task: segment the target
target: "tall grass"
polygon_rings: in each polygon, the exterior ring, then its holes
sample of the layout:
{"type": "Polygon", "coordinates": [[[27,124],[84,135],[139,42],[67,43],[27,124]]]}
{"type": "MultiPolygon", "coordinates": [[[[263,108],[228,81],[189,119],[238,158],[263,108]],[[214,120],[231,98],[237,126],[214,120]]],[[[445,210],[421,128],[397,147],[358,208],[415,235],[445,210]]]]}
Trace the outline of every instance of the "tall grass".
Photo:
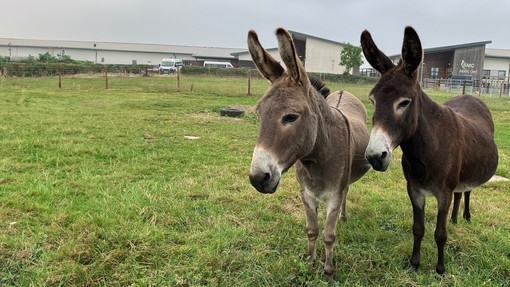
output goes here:
{"type": "MultiPolygon", "coordinates": [[[[218,79],[183,77],[177,90],[175,77],[157,77],[141,78],[111,77],[107,91],[102,78],[64,78],[62,90],[54,78],[30,79],[0,79],[0,286],[326,286],[320,262],[315,266],[303,259],[306,243],[305,218],[292,168],[284,177],[277,192],[270,196],[259,195],[249,184],[247,177],[253,146],[257,138],[258,122],[252,107],[268,87],[266,80],[252,80],[252,97],[247,96],[247,80],[231,78],[218,79]],[[219,117],[219,109],[233,106],[246,109],[247,115],[241,119],[219,117]],[[199,137],[193,141],[186,136],[199,137]]],[[[418,272],[411,272],[405,263],[412,250],[412,211],[406,193],[397,150],[389,172],[383,173],[372,172],[352,186],[348,198],[348,221],[339,224],[335,260],[338,285],[357,286],[387,285],[396,286],[508,286],[510,275],[510,196],[507,183],[488,183],[472,192],[472,224],[462,221],[456,226],[448,226],[449,237],[446,253],[447,275],[435,276],[436,248],[433,238],[435,223],[435,200],[429,197],[426,212],[426,234],[422,249],[422,266],[418,272]]],[[[510,99],[482,98],[491,108],[496,124],[496,138],[500,154],[498,174],[509,177],[510,127],[510,99]]],[[[329,83],[330,88],[348,90],[358,95],[371,111],[367,98],[371,86],[329,83]]],[[[452,95],[430,90],[430,96],[441,102],[452,95]]],[[[323,246],[318,244],[318,259],[324,259],[323,246]]]]}

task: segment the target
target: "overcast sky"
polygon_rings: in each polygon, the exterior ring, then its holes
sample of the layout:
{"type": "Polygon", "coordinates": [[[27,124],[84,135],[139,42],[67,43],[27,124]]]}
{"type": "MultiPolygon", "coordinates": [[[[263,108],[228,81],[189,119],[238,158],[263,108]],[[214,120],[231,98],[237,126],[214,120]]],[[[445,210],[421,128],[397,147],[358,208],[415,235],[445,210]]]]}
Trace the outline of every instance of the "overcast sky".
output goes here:
{"type": "Polygon", "coordinates": [[[77,40],[161,44],[239,48],[246,48],[246,36],[249,29],[256,29],[265,48],[276,47],[275,29],[279,27],[335,41],[359,45],[359,36],[363,29],[369,30],[380,48],[388,54],[400,54],[403,31],[406,25],[414,26],[421,38],[423,47],[427,48],[482,41],[492,41],[488,48],[510,49],[510,0],[475,1],[461,0],[319,0],[164,0],[1,0],[0,38],[13,38],[61,40],[77,40]]]}

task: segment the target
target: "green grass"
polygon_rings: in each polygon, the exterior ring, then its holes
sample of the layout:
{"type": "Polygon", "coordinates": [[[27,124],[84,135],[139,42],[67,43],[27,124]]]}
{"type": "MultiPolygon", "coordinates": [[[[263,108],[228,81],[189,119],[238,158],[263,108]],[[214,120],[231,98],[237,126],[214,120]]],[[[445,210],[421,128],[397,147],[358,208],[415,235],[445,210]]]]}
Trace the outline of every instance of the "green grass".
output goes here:
{"type": "MultiPolygon", "coordinates": [[[[111,77],[106,91],[103,78],[63,78],[63,89],[58,89],[58,79],[0,79],[0,286],[327,286],[322,274],[323,246],[318,244],[319,265],[314,266],[302,258],[306,249],[305,218],[293,169],[284,175],[278,191],[270,196],[259,195],[249,184],[247,175],[259,125],[252,107],[268,87],[267,80],[252,80],[252,96],[248,98],[246,79],[182,78],[178,92],[174,77],[129,78],[111,77]],[[230,106],[245,107],[248,113],[243,119],[219,117],[219,109],[230,106]],[[198,136],[198,140],[189,140],[184,136],[198,136]]],[[[337,285],[356,286],[508,286],[510,275],[510,196],[507,183],[488,183],[474,191],[472,197],[472,224],[460,220],[457,226],[448,225],[449,237],[446,252],[447,275],[435,275],[436,248],[433,238],[435,223],[435,200],[429,197],[426,212],[426,233],[422,248],[422,266],[418,272],[410,271],[405,263],[412,250],[412,211],[406,192],[397,149],[389,172],[383,173],[372,172],[352,186],[348,198],[348,221],[339,224],[335,256],[337,285]]],[[[492,111],[496,124],[496,138],[500,154],[499,174],[510,178],[510,99],[484,98],[492,111]]],[[[342,89],[358,94],[370,112],[371,108],[367,100],[371,86],[329,83],[331,90],[342,89]]],[[[453,94],[430,91],[432,97],[441,102],[453,94]]]]}

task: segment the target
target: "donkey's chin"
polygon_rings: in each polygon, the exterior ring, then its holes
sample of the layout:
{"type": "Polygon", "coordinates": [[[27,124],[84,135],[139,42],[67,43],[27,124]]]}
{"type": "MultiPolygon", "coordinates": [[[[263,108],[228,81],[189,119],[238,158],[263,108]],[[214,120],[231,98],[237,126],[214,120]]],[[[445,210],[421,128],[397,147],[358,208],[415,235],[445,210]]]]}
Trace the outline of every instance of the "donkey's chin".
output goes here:
{"type": "Polygon", "coordinates": [[[263,194],[271,194],[275,193],[279,184],[279,180],[273,187],[267,186],[263,188],[259,189],[260,188],[256,188],[258,192],[262,193],[263,194]]]}
{"type": "Polygon", "coordinates": [[[390,157],[385,156],[384,155],[382,159],[381,156],[367,156],[367,159],[374,170],[382,172],[386,171],[388,169],[390,162],[390,157]]]}
{"type": "Polygon", "coordinates": [[[380,172],[384,172],[388,169],[389,165],[389,162],[385,162],[381,163],[373,164],[372,167],[373,169],[380,172]]]}

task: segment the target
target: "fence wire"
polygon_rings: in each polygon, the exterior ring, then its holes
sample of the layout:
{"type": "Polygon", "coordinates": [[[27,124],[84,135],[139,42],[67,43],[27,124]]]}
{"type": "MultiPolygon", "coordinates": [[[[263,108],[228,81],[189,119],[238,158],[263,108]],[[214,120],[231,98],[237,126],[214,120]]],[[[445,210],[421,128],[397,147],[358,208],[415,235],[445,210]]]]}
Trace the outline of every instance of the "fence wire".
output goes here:
{"type": "Polygon", "coordinates": [[[510,96],[510,78],[506,78],[504,79],[484,79],[477,81],[472,82],[468,81],[453,81],[450,79],[423,79],[422,85],[424,88],[445,90],[447,91],[456,92],[460,94],[473,94],[503,97],[504,96],[510,96]]]}

